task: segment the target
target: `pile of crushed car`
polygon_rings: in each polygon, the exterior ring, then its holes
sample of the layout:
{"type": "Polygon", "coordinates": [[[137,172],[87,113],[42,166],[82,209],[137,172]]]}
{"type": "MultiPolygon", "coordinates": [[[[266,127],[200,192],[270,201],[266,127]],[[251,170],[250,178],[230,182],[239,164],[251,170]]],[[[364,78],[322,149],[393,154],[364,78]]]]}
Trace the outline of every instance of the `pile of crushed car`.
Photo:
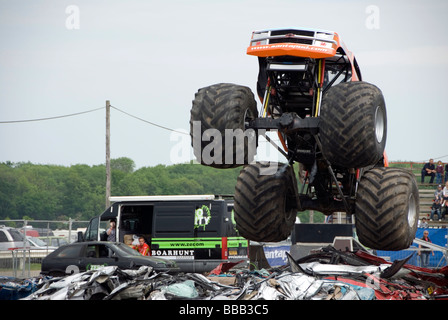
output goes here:
{"type": "MultiPolygon", "coordinates": [[[[296,261],[288,254],[289,264],[281,267],[257,270],[242,269],[237,265],[221,265],[207,275],[196,273],[178,273],[156,272],[151,266],[144,266],[136,270],[122,270],[115,266],[106,266],[96,270],[92,270],[63,277],[43,277],[31,279],[26,282],[27,289],[33,284],[24,300],[173,300],[185,299],[198,300],[441,300],[448,299],[448,267],[436,268],[423,268],[405,264],[410,257],[390,263],[383,259],[364,251],[339,251],[328,245],[296,261]]],[[[9,285],[3,282],[2,292],[9,285]]]]}

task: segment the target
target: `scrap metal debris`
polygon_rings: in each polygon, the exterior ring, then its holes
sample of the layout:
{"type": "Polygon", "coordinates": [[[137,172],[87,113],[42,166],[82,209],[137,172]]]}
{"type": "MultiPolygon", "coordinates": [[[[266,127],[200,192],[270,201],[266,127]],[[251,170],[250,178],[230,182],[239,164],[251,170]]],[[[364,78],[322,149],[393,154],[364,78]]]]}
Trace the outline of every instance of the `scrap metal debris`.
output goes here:
{"type": "Polygon", "coordinates": [[[221,265],[207,276],[197,273],[184,273],[172,274],[155,272],[151,267],[142,267],[137,270],[122,270],[114,266],[107,266],[99,269],[57,278],[48,277],[39,281],[36,290],[23,299],[28,300],[121,300],[126,299],[149,300],[177,300],[181,299],[202,300],[381,300],[433,300],[448,299],[448,267],[433,269],[421,268],[406,264],[409,258],[391,263],[364,251],[346,252],[338,251],[332,245],[297,260],[288,254],[289,265],[282,267],[258,270],[239,269],[221,265]],[[223,269],[228,272],[219,274],[223,269]]]}
{"type": "Polygon", "coordinates": [[[34,279],[21,279],[13,277],[0,276],[0,300],[17,300],[26,297],[36,290],[37,290],[37,284],[38,280],[33,278],[34,279]]]}

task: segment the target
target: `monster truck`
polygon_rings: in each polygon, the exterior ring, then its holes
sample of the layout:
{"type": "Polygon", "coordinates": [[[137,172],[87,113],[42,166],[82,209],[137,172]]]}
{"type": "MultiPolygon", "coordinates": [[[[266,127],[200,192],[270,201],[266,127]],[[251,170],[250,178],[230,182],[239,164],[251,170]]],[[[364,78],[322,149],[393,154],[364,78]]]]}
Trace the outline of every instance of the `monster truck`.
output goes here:
{"type": "Polygon", "coordinates": [[[363,81],[357,61],[335,32],[307,29],[277,29],[253,32],[247,54],[258,57],[259,71],[257,85],[257,94],[262,104],[259,112],[251,88],[229,83],[214,84],[198,90],[192,104],[190,123],[190,132],[194,154],[201,164],[219,168],[231,168],[243,166],[235,186],[235,222],[241,235],[255,241],[280,241],[288,237],[292,230],[298,211],[315,210],[329,215],[335,212],[342,212],[355,217],[355,226],[359,241],[372,249],[399,250],[410,247],[415,236],[419,213],[418,189],[413,174],[403,169],[388,167],[385,147],[387,132],[387,117],[384,97],[378,87],[363,81]],[[285,163],[265,162],[254,162],[259,135],[263,135],[274,144],[265,132],[277,131],[282,147],[278,149],[286,158],[285,163]]]}

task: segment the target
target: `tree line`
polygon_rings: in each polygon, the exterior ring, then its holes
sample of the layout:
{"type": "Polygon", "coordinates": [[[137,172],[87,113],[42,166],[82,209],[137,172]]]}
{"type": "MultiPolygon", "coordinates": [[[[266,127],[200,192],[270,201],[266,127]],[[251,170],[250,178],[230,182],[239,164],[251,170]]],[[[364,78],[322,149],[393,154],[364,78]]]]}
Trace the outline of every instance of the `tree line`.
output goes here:
{"type": "MultiPolygon", "coordinates": [[[[2,162],[0,166],[0,220],[51,220],[66,221],[70,218],[79,221],[85,221],[105,211],[106,177],[106,168],[104,164],[91,166],[83,164],[68,166],[35,164],[28,162],[15,163],[11,162],[2,162]]],[[[241,168],[229,169],[222,170],[193,163],[169,165],[159,165],[152,167],[145,167],[135,170],[135,162],[129,158],[124,157],[111,160],[111,196],[161,195],[208,194],[232,195],[241,168]]],[[[302,222],[309,222],[309,211],[297,213],[302,222]]],[[[314,222],[323,222],[325,216],[318,212],[314,212],[314,222]]]]}
{"type": "MultiPolygon", "coordinates": [[[[4,162],[0,164],[0,220],[11,219],[54,220],[67,220],[71,218],[77,220],[87,220],[99,214],[105,210],[105,193],[106,170],[104,164],[91,166],[83,164],[73,165],[69,167],[54,165],[4,162]]],[[[159,165],[152,167],[145,167],[135,170],[134,160],[125,157],[111,160],[111,196],[140,195],[168,195],[191,194],[233,194],[235,185],[240,169],[234,169],[220,170],[192,163],[169,165],[159,165]]]]}

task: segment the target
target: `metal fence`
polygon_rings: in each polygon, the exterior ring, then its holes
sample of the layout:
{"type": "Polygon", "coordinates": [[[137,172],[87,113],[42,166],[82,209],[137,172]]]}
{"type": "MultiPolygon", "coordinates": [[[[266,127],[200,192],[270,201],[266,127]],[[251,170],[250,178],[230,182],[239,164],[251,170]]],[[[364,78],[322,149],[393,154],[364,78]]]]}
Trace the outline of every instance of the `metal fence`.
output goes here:
{"type": "MultiPolygon", "coordinates": [[[[87,226],[89,221],[79,221],[70,219],[65,221],[35,220],[0,220],[0,230],[11,228],[18,231],[23,235],[27,235],[26,241],[21,246],[11,247],[5,250],[0,250],[0,276],[7,276],[21,278],[26,278],[40,275],[41,260],[56,247],[65,242],[70,243],[77,240],[78,232],[84,232],[87,226]],[[32,243],[36,239],[46,242],[40,248],[36,248],[32,243]]],[[[424,265],[431,268],[438,268],[448,265],[448,229],[444,228],[418,228],[415,241],[412,246],[406,250],[396,251],[383,251],[377,250],[376,255],[384,258],[389,261],[401,260],[411,256],[407,263],[413,265],[421,267],[423,262],[424,253],[428,252],[428,265],[424,265]],[[432,243],[419,243],[424,230],[428,230],[432,243]],[[426,248],[419,248],[419,244],[423,244],[426,248]]]]}
{"type": "Polygon", "coordinates": [[[446,249],[441,250],[439,249],[417,249],[419,248],[414,246],[408,249],[399,251],[377,251],[376,254],[380,257],[392,262],[396,260],[402,260],[406,258],[410,257],[406,264],[413,265],[418,267],[439,268],[448,265],[448,258],[446,249]],[[424,260],[426,254],[428,258],[426,266],[424,260]]]}
{"type": "Polygon", "coordinates": [[[43,258],[62,244],[69,243],[76,241],[78,236],[78,232],[84,232],[89,221],[79,221],[70,219],[65,221],[41,220],[0,220],[0,276],[4,276],[20,278],[27,278],[39,275],[41,268],[41,262],[43,258]],[[18,241],[10,242],[5,240],[10,234],[9,230],[14,230],[20,233],[23,241],[18,241]]]}
{"type": "Polygon", "coordinates": [[[383,251],[379,250],[375,253],[381,257],[385,258],[390,261],[401,260],[410,257],[407,263],[419,267],[439,268],[448,265],[448,229],[444,228],[418,228],[413,244],[408,249],[399,251],[383,251]],[[428,231],[431,244],[420,239],[424,231],[428,231]]]}

